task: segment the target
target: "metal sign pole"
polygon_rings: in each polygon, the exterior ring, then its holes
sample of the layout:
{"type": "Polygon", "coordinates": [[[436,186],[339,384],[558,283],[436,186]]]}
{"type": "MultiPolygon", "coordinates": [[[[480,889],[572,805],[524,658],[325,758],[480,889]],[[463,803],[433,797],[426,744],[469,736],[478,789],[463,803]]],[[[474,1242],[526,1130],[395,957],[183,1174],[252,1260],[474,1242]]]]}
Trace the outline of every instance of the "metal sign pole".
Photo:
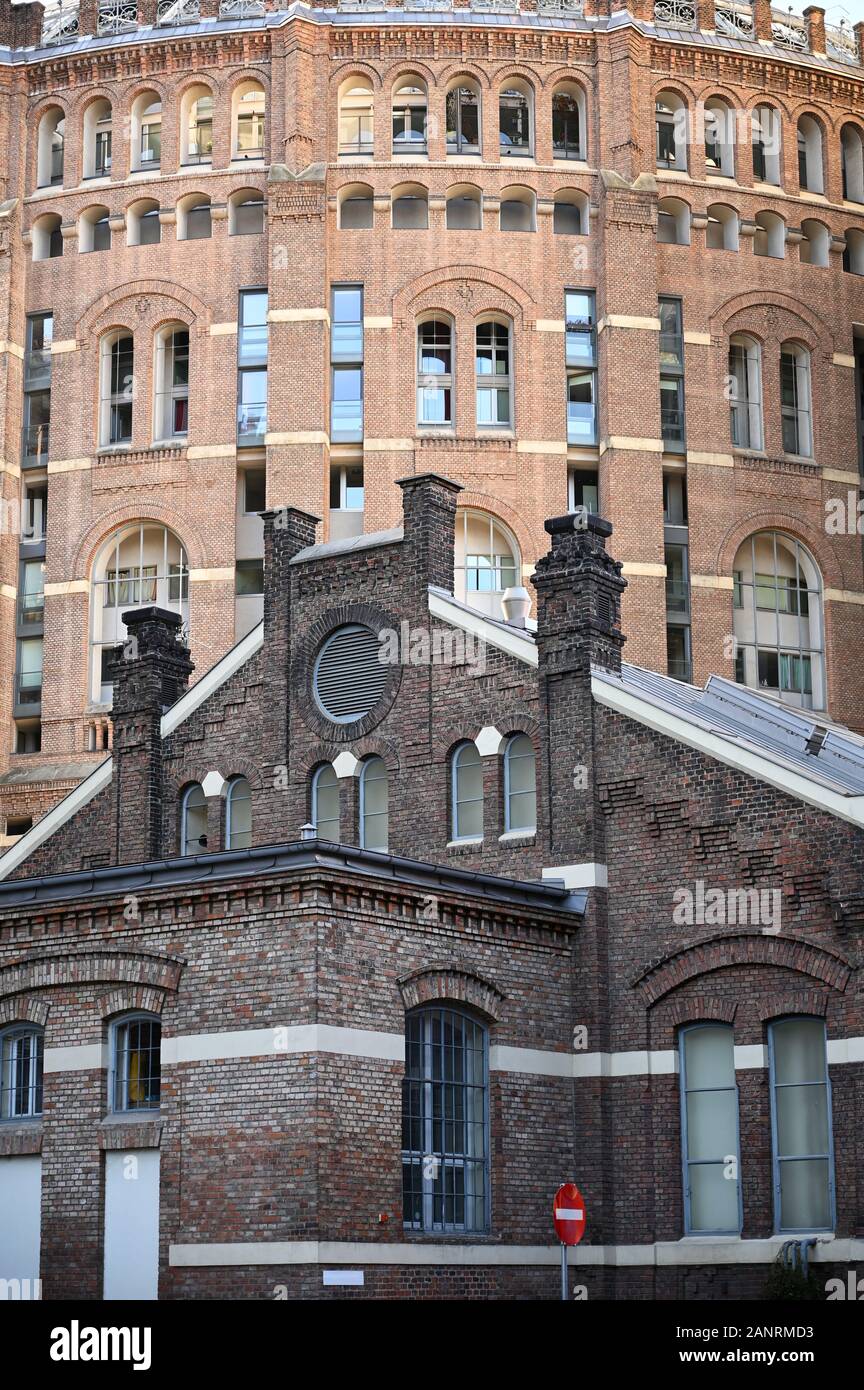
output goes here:
{"type": "Polygon", "coordinates": [[[568,1301],[567,1253],[567,1247],[562,1241],[561,1246],[561,1297],[562,1301],[568,1301]]]}

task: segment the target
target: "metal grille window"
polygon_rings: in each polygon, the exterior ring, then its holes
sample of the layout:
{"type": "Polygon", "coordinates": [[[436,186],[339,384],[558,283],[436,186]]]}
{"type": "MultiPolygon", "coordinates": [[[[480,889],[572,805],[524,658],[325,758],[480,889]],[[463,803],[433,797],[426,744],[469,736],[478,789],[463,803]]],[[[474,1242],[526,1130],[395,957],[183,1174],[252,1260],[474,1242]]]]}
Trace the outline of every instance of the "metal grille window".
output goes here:
{"type": "Polygon", "coordinates": [[[13,1027],[0,1034],[0,1120],[38,1117],[43,1113],[43,1035],[41,1030],[25,1027],[13,1027]]]}
{"type": "Polygon", "coordinates": [[[312,779],[311,816],[318,838],[340,844],[340,804],[338,779],[332,764],[325,764],[317,769],[312,779]]]}
{"type": "Polygon", "coordinates": [[[760,354],[758,345],[751,339],[737,336],[730,341],[728,365],[728,377],[732,444],[735,448],[761,450],[763,446],[760,354]]]}
{"type": "Polygon", "coordinates": [[[781,412],[783,448],[786,453],[807,457],[812,456],[812,440],[810,386],[810,354],[797,344],[784,344],[781,349],[781,412]]]}
{"type": "Polygon", "coordinates": [[[515,734],[508,740],[505,750],[504,764],[505,786],[505,830],[530,833],[536,831],[536,776],[534,748],[530,738],[524,734],[515,734]]]}
{"type": "Polygon", "coordinates": [[[664,448],[670,451],[682,452],[685,447],[684,378],[684,351],[681,300],[662,297],[659,302],[659,315],[661,324],[660,341],[660,382],[661,430],[664,448]]]}
{"type": "Polygon", "coordinates": [[[453,424],[452,403],[453,363],[452,330],[448,321],[432,320],[420,324],[418,328],[418,350],[417,419],[420,426],[449,426],[453,424]]]}
{"type": "Polygon", "coordinates": [[[381,651],[376,633],[363,625],[349,624],[335,631],[324,643],[316,659],[313,678],[314,695],[318,706],[327,717],[337,723],[349,723],[358,720],[375,708],[384,693],[389,667],[380,659],[381,651]]]}
{"type": "Polygon", "coordinates": [[[686,1234],[738,1234],[741,1228],[740,1166],[738,1120],[738,1094],[735,1075],[733,1029],[725,1025],[701,1024],[682,1030],[680,1038],[682,1147],[686,1234]]]}
{"type": "Polygon", "coordinates": [[[361,848],[386,852],[388,848],[389,815],[388,811],[389,795],[387,767],[382,758],[375,756],[366,760],[363,764],[360,777],[360,806],[361,848]]]}
{"type": "Polygon", "coordinates": [[[111,1085],[111,1108],[116,1113],[141,1110],[155,1110],[159,1108],[161,1079],[161,1026],[158,1020],[148,1015],[141,1015],[123,1019],[115,1024],[113,1030],[113,1059],[111,1085]]]}
{"type": "Polygon", "coordinates": [[[508,325],[497,322],[487,322],[477,325],[475,366],[476,378],[476,414],[478,427],[485,428],[511,425],[511,395],[512,391],[510,331],[508,325]]]}
{"type": "Polygon", "coordinates": [[[250,784],[244,776],[233,777],[229,783],[226,801],[226,816],[225,837],[227,850],[246,849],[252,846],[252,808],[250,784]]]}
{"type": "Polygon", "coordinates": [[[406,1066],[402,1103],[403,1220],[408,1229],[459,1233],[480,1232],[489,1228],[488,1132],[488,1034],[484,1025],[451,1008],[428,1008],[410,1014],[406,1021],[406,1066]]]}
{"type": "Polygon", "coordinates": [[[772,1023],[769,1029],[769,1052],[776,1229],[782,1233],[832,1229],[834,1220],[833,1140],[831,1118],[831,1094],[824,1021],[817,1018],[790,1018],[772,1023]]]}

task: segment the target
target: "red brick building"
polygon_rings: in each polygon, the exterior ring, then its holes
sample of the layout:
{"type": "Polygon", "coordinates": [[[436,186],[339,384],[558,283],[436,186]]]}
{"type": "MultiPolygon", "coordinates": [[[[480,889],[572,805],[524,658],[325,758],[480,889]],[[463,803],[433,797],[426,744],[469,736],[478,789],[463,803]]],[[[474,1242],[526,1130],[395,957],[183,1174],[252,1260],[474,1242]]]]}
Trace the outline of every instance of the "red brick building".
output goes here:
{"type": "Polygon", "coordinates": [[[158,603],[182,614],[200,676],[261,618],[262,506],[299,505],[322,517],[321,540],[374,532],[398,522],[394,481],[410,472],[440,471],[462,483],[454,581],[457,595],[494,614],[503,588],[529,575],[544,549],[543,520],[583,501],[612,519],[628,585],[624,607],[634,661],[701,684],[713,672],[861,728],[862,549],[857,524],[861,447],[864,197],[861,32],[832,28],[816,6],[800,21],[760,1],[636,0],[438,0],[412,10],[344,0],[335,8],[272,9],[270,0],[83,0],[58,12],[2,0],[0,11],[0,386],[2,446],[0,804],[8,844],[106,754],[112,740],[108,657],[127,607],[158,603]]]}
{"type": "Polygon", "coordinates": [[[505,620],[484,616],[452,594],[460,490],[435,474],[402,479],[403,525],[354,539],[315,544],[316,518],[291,507],[265,513],[265,619],[193,686],[178,614],[151,606],[123,611],[129,639],[115,650],[112,755],[10,849],[0,865],[0,1222],[1,1278],[41,1279],[45,1298],[555,1297],[559,1283],[549,1201],[562,1178],[577,1178],[589,1211],[586,1238],[571,1262],[571,1292],[590,1299],[758,1298],[783,1246],[806,1252],[819,1289],[864,1256],[860,1133],[864,1019],[857,945],[863,920],[864,745],[861,739],[718,676],[699,689],[622,661],[622,564],[607,552],[608,522],[567,513],[545,523],[552,547],[535,566],[536,632],[515,591],[505,620]]]}

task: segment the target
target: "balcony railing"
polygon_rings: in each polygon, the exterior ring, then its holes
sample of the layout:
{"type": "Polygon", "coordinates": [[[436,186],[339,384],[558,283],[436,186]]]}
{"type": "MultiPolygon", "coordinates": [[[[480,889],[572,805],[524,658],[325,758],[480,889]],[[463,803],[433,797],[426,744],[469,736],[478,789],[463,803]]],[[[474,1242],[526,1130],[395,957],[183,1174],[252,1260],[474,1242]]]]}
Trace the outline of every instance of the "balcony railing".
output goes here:
{"type": "Polygon", "coordinates": [[[49,425],[44,425],[24,427],[22,431],[22,466],[27,467],[43,466],[47,463],[49,444],[49,425]]]}
{"type": "Polygon", "coordinates": [[[44,591],[20,594],[17,605],[17,620],[19,626],[31,626],[41,624],[44,619],[44,591]]]}
{"type": "Polygon", "coordinates": [[[16,707],[27,707],[32,712],[36,712],[35,708],[41,704],[42,683],[42,671],[34,672],[17,672],[14,678],[13,687],[13,700],[16,707]]]}
{"type": "Polygon", "coordinates": [[[237,445],[246,447],[264,444],[267,426],[266,421],[266,405],[256,406],[241,406],[238,411],[237,424],[237,445]]]}
{"type": "Polygon", "coordinates": [[[839,26],[826,25],[826,44],[827,56],[835,60],[860,65],[861,57],[855,32],[846,27],[845,21],[841,20],[839,26]]]}
{"type": "Polygon", "coordinates": [[[666,27],[688,30],[695,30],[697,26],[696,5],[688,0],[656,0],[654,8],[654,16],[657,23],[666,27]]]}
{"type": "Polygon", "coordinates": [[[715,23],[718,34],[734,38],[755,39],[755,27],[753,13],[749,5],[736,4],[733,0],[723,0],[715,7],[715,23]]]}
{"type": "Polygon", "coordinates": [[[131,32],[138,28],[137,0],[100,0],[97,21],[97,32],[98,36],[115,35],[131,32]]]}
{"type": "Polygon", "coordinates": [[[50,384],[51,374],[51,356],[50,349],[33,349],[27,355],[25,361],[25,389],[31,389],[45,387],[50,384]]]}
{"type": "Polygon", "coordinates": [[[197,23],[200,18],[200,0],[160,0],[157,9],[157,25],[162,26],[181,25],[197,23]]]}
{"type": "Polygon", "coordinates": [[[772,30],[773,42],[778,46],[800,52],[808,52],[809,46],[807,30],[803,20],[790,13],[785,15],[782,20],[772,20],[772,30]]]}
{"type": "Polygon", "coordinates": [[[687,581],[667,578],[665,582],[666,608],[667,612],[678,616],[686,614],[689,609],[689,586],[687,581]]]}
{"type": "Polygon", "coordinates": [[[218,16],[222,19],[241,19],[262,17],[266,11],[264,0],[221,0],[218,16]]]}
{"type": "Polygon", "coordinates": [[[75,41],[79,34],[79,9],[77,4],[66,4],[55,10],[51,10],[44,15],[42,27],[42,42],[46,47],[75,41]]]}

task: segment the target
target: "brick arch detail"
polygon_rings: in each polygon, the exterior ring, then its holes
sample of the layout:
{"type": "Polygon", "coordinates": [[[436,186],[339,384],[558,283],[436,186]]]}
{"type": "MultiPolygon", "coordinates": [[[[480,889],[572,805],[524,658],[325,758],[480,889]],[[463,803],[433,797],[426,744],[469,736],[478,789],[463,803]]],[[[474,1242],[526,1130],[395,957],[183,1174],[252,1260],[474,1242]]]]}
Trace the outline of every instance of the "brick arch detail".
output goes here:
{"type": "Polygon", "coordinates": [[[842,565],[823,532],[818,531],[800,516],[778,511],[752,512],[748,517],[740,519],[730,526],[718,545],[716,574],[721,575],[731,575],[738,547],[753,534],[766,530],[781,531],[802,542],[811,553],[819,568],[823,581],[823,587],[844,589],[846,585],[842,565]]]}
{"type": "Polygon", "coordinates": [[[738,966],[749,967],[760,964],[783,968],[812,977],[839,991],[844,991],[851,974],[851,965],[841,956],[809,942],[782,936],[756,935],[742,932],[722,937],[707,938],[658,962],[633,982],[647,1008],[651,1008],[668,994],[685,984],[721,969],[738,966]]]}
{"type": "Polygon", "coordinates": [[[674,1002],[668,1012],[669,1024],[675,1028],[702,1022],[720,1022],[730,1024],[734,1023],[738,1006],[737,1001],[706,995],[700,995],[693,998],[674,1002]]]}
{"type": "Polygon", "coordinates": [[[50,1010],[50,1003],[37,995],[19,995],[0,1000],[0,1028],[12,1024],[33,1024],[42,1028],[46,1026],[50,1010]]]}
{"type": "Polygon", "coordinates": [[[232,73],[224,89],[223,93],[231,102],[235,89],[245,81],[256,81],[262,88],[269,99],[271,84],[269,74],[266,67],[262,65],[259,69],[253,66],[243,68],[238,72],[232,73]]]}
{"type": "MultiPolygon", "coordinates": [[[[479,510],[489,513],[513,532],[520,549],[520,562],[524,564],[526,554],[532,551],[534,539],[528,530],[522,517],[504,500],[479,491],[465,490],[459,495],[457,502],[457,526],[460,513],[465,510],[479,510]]],[[[537,547],[538,553],[543,554],[543,545],[537,547]]],[[[521,572],[518,581],[522,582],[521,572]]]]}
{"type": "Polygon", "coordinates": [[[456,748],[461,744],[467,742],[474,742],[483,725],[482,721],[470,721],[465,720],[449,725],[443,732],[433,736],[433,764],[442,764],[447,766],[456,748]]]}
{"type": "MultiPolygon", "coordinates": [[[[82,345],[92,337],[97,326],[106,314],[113,313],[121,304],[139,299],[158,297],[173,303],[184,305],[190,315],[201,327],[209,327],[212,316],[211,308],[189,289],[169,281],[155,280],[143,280],[131,285],[127,283],[107,292],[91,304],[77,322],[77,341],[82,345]]],[[[140,317],[136,311],[135,320],[140,317]]]]}
{"type": "Polygon", "coordinates": [[[392,303],[394,319],[411,319],[426,307],[418,302],[431,291],[438,291],[459,281],[464,281],[482,284],[496,291],[511,302],[517,312],[514,316],[526,321],[533,316],[534,308],[533,302],[516,282],[501,273],[481,266],[460,264],[427,271],[405,285],[394,295],[392,303]]]}
{"type": "MultiPolygon", "coordinates": [[[[744,331],[743,327],[728,328],[737,314],[748,311],[759,313],[770,306],[786,311],[791,318],[807,326],[813,335],[812,343],[806,344],[814,349],[818,346],[833,352],[834,335],[826,322],[807,305],[780,291],[761,290],[737,293],[721,303],[715,308],[709,320],[709,328],[712,336],[725,336],[730,331],[744,331]]],[[[779,333],[776,341],[781,341],[779,333]]]]}
{"type": "Polygon", "coordinates": [[[493,79],[487,70],[468,61],[455,60],[442,69],[437,80],[437,84],[444,94],[453,81],[461,76],[469,78],[477,82],[481,89],[481,93],[491,93],[493,79]]]}
{"type": "Polygon", "coordinates": [[[125,986],[113,990],[101,996],[96,1004],[103,1019],[108,1019],[117,1015],[130,1012],[141,1011],[161,1015],[165,1001],[165,994],[163,990],[146,986],[125,986]]]}
{"type": "Polygon", "coordinates": [[[406,1012],[433,1001],[462,1003],[474,1009],[493,1022],[499,1022],[506,996],[495,983],[471,969],[459,964],[423,968],[399,980],[398,984],[406,1012]]]}
{"type": "Polygon", "coordinates": [[[186,551],[190,569],[204,568],[206,554],[202,540],[188,518],[184,517],[182,530],[178,528],[176,512],[173,507],[141,499],[133,499],[131,513],[129,503],[116,506],[110,511],[102,514],[86,531],[79,545],[73,561],[73,576],[90,580],[93,563],[102,544],[117,530],[140,521],[163,524],[178,537],[186,551]]]}
{"type": "Polygon", "coordinates": [[[113,950],[68,955],[54,955],[21,961],[0,969],[0,999],[38,989],[72,985],[85,986],[93,983],[114,981],[174,991],[178,988],[183,963],[181,958],[113,950]]]}
{"type": "Polygon", "coordinates": [[[420,60],[415,61],[409,57],[394,59],[382,79],[382,94],[386,96],[392,96],[394,86],[400,77],[409,76],[415,74],[423,78],[427,85],[427,98],[431,98],[432,91],[437,89],[439,82],[438,76],[426,61],[420,60]]]}
{"type": "Polygon", "coordinates": [[[376,756],[380,757],[385,763],[388,773],[398,773],[401,769],[401,763],[397,746],[392,739],[373,735],[358,738],[351,746],[350,750],[361,762],[371,757],[376,756]]]}
{"type": "Polygon", "coordinates": [[[767,1023],[790,1015],[809,1015],[823,1018],[827,1016],[829,1000],[828,991],[812,990],[799,990],[774,998],[770,1004],[764,1001],[755,1001],[755,1012],[760,1022],[767,1023]]]}
{"type": "Polygon", "coordinates": [[[384,84],[380,70],[374,64],[353,58],[345,60],[331,75],[330,82],[338,96],[338,90],[346,80],[352,76],[364,76],[369,78],[372,83],[373,93],[384,92],[384,84]]]}

